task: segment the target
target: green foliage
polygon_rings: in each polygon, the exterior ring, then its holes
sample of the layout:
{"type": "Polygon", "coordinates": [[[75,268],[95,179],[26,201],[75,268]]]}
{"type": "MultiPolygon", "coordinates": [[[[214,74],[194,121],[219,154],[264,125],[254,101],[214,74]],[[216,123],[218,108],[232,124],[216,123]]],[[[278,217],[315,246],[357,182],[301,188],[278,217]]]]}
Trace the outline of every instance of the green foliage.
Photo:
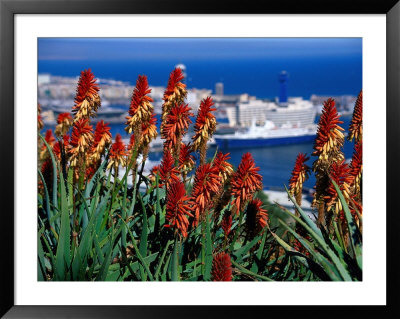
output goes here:
{"type": "MultiPolygon", "coordinates": [[[[285,209],[285,213],[296,221],[297,225],[303,230],[302,235],[284,221],[280,219],[281,224],[300,244],[303,250],[296,249],[276,234],[271,231],[273,235],[286,251],[288,255],[292,257],[309,269],[313,275],[321,280],[342,281],[358,281],[362,280],[362,237],[356,221],[352,215],[342,193],[336,183],[332,181],[343,207],[345,218],[345,222],[335,219],[333,220],[336,230],[338,222],[344,227],[341,232],[328,233],[327,229],[320,228],[311,219],[297,204],[295,200],[288,192],[288,196],[295,206],[301,217],[297,217],[285,209]]],[[[338,213],[334,215],[338,216],[338,213]]]]}
{"type": "MultiPolygon", "coordinates": [[[[81,188],[73,182],[73,169],[69,168],[65,179],[56,157],[51,157],[52,163],[56,170],[54,192],[56,200],[49,198],[48,185],[39,171],[45,194],[38,197],[38,280],[71,281],[81,281],[180,280],[185,281],[212,280],[211,272],[215,253],[231,246],[231,258],[233,265],[233,280],[284,280],[285,270],[282,266],[283,257],[282,252],[270,232],[265,229],[253,239],[247,234],[245,218],[235,220],[227,242],[221,227],[221,217],[208,213],[198,227],[191,230],[187,238],[176,236],[170,228],[165,228],[165,189],[158,187],[158,175],[153,183],[147,180],[148,185],[145,190],[136,191],[136,183],[133,188],[127,185],[127,172],[122,179],[114,178],[105,170],[106,160],[102,163],[90,181],[86,181],[81,188]]],[[[139,171],[137,178],[145,179],[139,171]]]]}

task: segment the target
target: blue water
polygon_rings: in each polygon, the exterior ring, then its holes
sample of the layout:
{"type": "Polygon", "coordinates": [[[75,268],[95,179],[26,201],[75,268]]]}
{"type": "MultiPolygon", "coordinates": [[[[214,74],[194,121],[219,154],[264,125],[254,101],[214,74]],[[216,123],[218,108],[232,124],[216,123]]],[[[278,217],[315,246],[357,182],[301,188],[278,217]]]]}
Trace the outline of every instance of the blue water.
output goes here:
{"type": "Polygon", "coordinates": [[[151,86],[163,86],[167,84],[169,74],[177,63],[186,64],[187,81],[188,87],[214,89],[216,82],[223,82],[226,94],[248,93],[261,98],[272,98],[278,95],[278,75],[283,69],[289,73],[288,95],[309,98],[311,94],[328,95],[357,95],[362,85],[362,38],[357,38],[38,38],[38,72],[56,75],[77,77],[83,69],[91,68],[96,77],[127,81],[134,84],[139,74],[147,75],[151,86]]]}
{"type": "MultiPolygon", "coordinates": [[[[289,96],[301,96],[307,99],[313,94],[322,95],[357,95],[361,88],[362,83],[362,63],[359,57],[350,56],[338,58],[330,57],[321,57],[317,58],[301,57],[294,60],[276,58],[272,60],[254,59],[250,60],[196,61],[184,61],[187,69],[189,87],[204,88],[213,90],[216,82],[223,81],[225,94],[247,93],[262,98],[273,98],[278,95],[279,90],[278,75],[280,71],[285,70],[289,72],[288,92],[289,96]]],[[[50,73],[54,75],[58,75],[75,77],[79,75],[81,70],[91,68],[96,77],[116,79],[135,83],[138,74],[147,74],[151,86],[163,86],[167,84],[169,74],[176,64],[176,60],[170,61],[111,61],[50,61],[38,61],[39,73],[50,73]]]]}

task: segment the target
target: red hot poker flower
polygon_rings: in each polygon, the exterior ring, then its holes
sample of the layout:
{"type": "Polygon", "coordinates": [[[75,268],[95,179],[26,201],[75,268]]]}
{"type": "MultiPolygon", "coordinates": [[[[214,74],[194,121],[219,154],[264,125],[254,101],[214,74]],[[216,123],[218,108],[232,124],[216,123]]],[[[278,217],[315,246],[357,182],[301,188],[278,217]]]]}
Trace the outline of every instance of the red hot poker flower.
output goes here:
{"type": "Polygon", "coordinates": [[[191,153],[191,145],[189,144],[181,143],[179,161],[179,170],[186,172],[192,170],[195,164],[194,160],[194,156],[191,153]]]}
{"type": "Polygon", "coordinates": [[[363,99],[363,95],[362,90],[361,90],[356,101],[353,113],[353,116],[350,124],[349,131],[348,139],[351,141],[354,137],[356,141],[360,141],[362,138],[362,127],[363,99]]]}
{"type": "Polygon", "coordinates": [[[193,147],[195,151],[200,151],[201,163],[205,163],[205,157],[206,145],[208,141],[212,136],[216,128],[216,119],[212,111],[216,111],[216,109],[211,107],[215,104],[210,96],[201,101],[198,112],[194,128],[195,135],[192,137],[193,141],[193,147]]]}
{"type": "Polygon", "coordinates": [[[190,117],[194,115],[190,112],[191,108],[190,109],[186,103],[186,105],[182,104],[178,105],[176,104],[170,111],[170,113],[166,117],[164,128],[162,132],[162,138],[165,139],[164,147],[169,150],[173,150],[175,157],[179,156],[179,152],[177,155],[177,150],[181,143],[182,138],[186,133],[191,122],[190,117]]]}
{"type": "Polygon", "coordinates": [[[222,152],[218,152],[214,160],[213,165],[214,166],[218,169],[219,175],[221,178],[221,182],[224,183],[233,173],[233,169],[232,165],[228,162],[226,162],[230,159],[229,155],[231,155],[229,153],[223,154],[222,152]]]}
{"type": "Polygon", "coordinates": [[[263,209],[262,206],[263,202],[259,199],[257,198],[255,199],[250,201],[247,207],[246,218],[246,224],[248,231],[249,234],[253,237],[263,230],[266,225],[267,225],[268,221],[268,217],[267,210],[263,209]]]}
{"type": "Polygon", "coordinates": [[[216,254],[213,259],[211,275],[213,281],[232,281],[232,267],[231,260],[229,254],[228,254],[224,252],[219,252],[221,253],[216,254]]]}
{"type": "Polygon", "coordinates": [[[120,134],[117,134],[116,137],[115,141],[112,145],[110,151],[109,159],[109,163],[106,169],[111,169],[109,168],[114,167],[117,171],[120,165],[123,167],[126,166],[126,160],[127,152],[125,148],[125,145],[120,134]]]}
{"type": "Polygon", "coordinates": [[[92,133],[93,127],[89,123],[89,119],[79,119],[81,120],[76,120],[73,126],[71,140],[70,144],[71,146],[70,150],[71,158],[71,166],[74,167],[78,165],[77,160],[79,155],[85,153],[90,147],[93,141],[93,131],[92,133]]]}
{"type": "Polygon", "coordinates": [[[289,191],[293,197],[294,195],[299,206],[301,204],[301,200],[303,185],[304,182],[308,179],[310,170],[309,166],[304,163],[310,159],[304,153],[299,153],[296,159],[295,165],[293,170],[292,175],[289,181],[289,191]]]}
{"type": "Polygon", "coordinates": [[[209,163],[201,165],[197,168],[195,175],[191,197],[192,211],[194,212],[195,218],[193,225],[196,226],[198,223],[201,216],[210,204],[213,194],[217,193],[221,184],[221,180],[218,174],[218,170],[209,163]]]}
{"type": "Polygon", "coordinates": [[[157,137],[157,132],[156,121],[157,121],[154,113],[152,113],[150,119],[147,121],[142,123],[142,139],[141,143],[143,148],[145,148],[150,144],[153,139],[157,137]]]}
{"type": "MultiPolygon", "coordinates": [[[[349,174],[350,170],[349,166],[343,160],[339,162],[334,162],[331,167],[330,174],[331,179],[337,184],[347,202],[351,196],[351,192],[350,187],[352,180],[352,176],[349,174]]],[[[343,209],[337,193],[335,187],[331,181],[330,184],[326,192],[328,194],[324,196],[328,210],[333,206],[335,206],[336,213],[340,213],[343,209]]]]}
{"type": "Polygon", "coordinates": [[[100,97],[98,93],[99,89],[93,74],[90,69],[81,72],[80,78],[79,78],[75,100],[75,104],[72,110],[75,116],[75,121],[81,119],[88,118],[94,116],[100,106],[100,97]]]}
{"type": "Polygon", "coordinates": [[[57,121],[58,125],[56,126],[55,133],[58,136],[62,136],[66,134],[72,125],[73,124],[73,120],[70,114],[71,113],[65,112],[67,113],[60,113],[58,116],[57,121]]]}
{"type": "Polygon", "coordinates": [[[242,158],[237,170],[234,174],[231,180],[231,184],[232,188],[231,192],[234,197],[233,203],[236,208],[236,214],[239,214],[240,210],[242,209],[246,202],[252,199],[255,192],[262,189],[262,176],[258,172],[260,167],[256,167],[253,157],[250,153],[245,153],[242,158]]]}
{"type": "Polygon", "coordinates": [[[186,85],[181,82],[184,78],[181,68],[175,68],[171,73],[169,78],[167,87],[164,93],[163,100],[164,102],[162,106],[162,122],[161,131],[163,131],[164,121],[169,113],[171,109],[175,104],[179,104],[183,103],[185,98],[187,94],[186,85]]]}
{"type": "Polygon", "coordinates": [[[133,91],[129,112],[129,116],[126,123],[128,125],[125,129],[130,135],[132,132],[139,133],[136,129],[140,128],[141,124],[142,123],[150,120],[153,109],[153,105],[150,103],[154,100],[147,94],[151,94],[151,90],[148,84],[147,77],[144,75],[139,75],[139,76],[136,82],[136,86],[133,91]]]}
{"type": "Polygon", "coordinates": [[[102,120],[97,123],[94,135],[94,141],[91,150],[92,155],[91,156],[91,160],[94,162],[98,162],[103,154],[105,150],[105,148],[109,146],[111,144],[112,140],[112,136],[110,132],[110,128],[106,122],[105,124],[103,120],[102,120]]]}
{"type": "Polygon", "coordinates": [[[164,226],[174,228],[176,233],[183,237],[187,237],[187,231],[189,223],[187,216],[193,217],[189,211],[190,209],[188,203],[189,198],[186,194],[184,183],[180,181],[175,181],[169,188],[167,193],[166,202],[166,221],[169,223],[164,226]]]}
{"type": "Polygon", "coordinates": [[[171,184],[176,181],[179,181],[179,172],[175,166],[174,168],[174,161],[170,152],[168,151],[164,151],[163,157],[158,171],[160,176],[160,182],[161,182],[160,186],[161,188],[164,184],[165,185],[165,189],[168,190],[170,185],[171,184]]]}
{"type": "Polygon", "coordinates": [[[338,125],[344,122],[339,120],[339,115],[335,106],[335,102],[333,99],[329,98],[324,104],[321,117],[318,125],[318,129],[316,138],[314,146],[314,151],[312,155],[318,156],[320,160],[326,160],[330,159],[335,160],[341,160],[343,156],[340,151],[344,141],[343,128],[338,125]]]}
{"type": "Polygon", "coordinates": [[[354,192],[357,196],[360,194],[361,186],[362,168],[363,170],[362,159],[362,141],[360,141],[355,144],[353,156],[350,165],[350,174],[352,178],[352,182],[351,184],[354,188],[354,192]]]}

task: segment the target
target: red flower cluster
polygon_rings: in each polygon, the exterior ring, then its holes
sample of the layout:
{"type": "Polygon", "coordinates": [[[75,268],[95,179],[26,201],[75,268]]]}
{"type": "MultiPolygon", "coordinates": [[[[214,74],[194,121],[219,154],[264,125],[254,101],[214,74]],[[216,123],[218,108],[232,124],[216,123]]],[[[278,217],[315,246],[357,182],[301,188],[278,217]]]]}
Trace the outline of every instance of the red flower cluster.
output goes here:
{"type": "Polygon", "coordinates": [[[231,164],[227,161],[231,158],[229,157],[230,153],[223,154],[222,152],[218,152],[218,153],[215,158],[213,164],[213,166],[217,168],[219,175],[221,178],[221,183],[226,183],[224,182],[231,176],[233,172],[233,168],[231,164]]]}
{"type": "Polygon", "coordinates": [[[102,120],[97,123],[94,135],[94,140],[93,144],[91,148],[91,153],[92,161],[94,162],[98,162],[104,152],[106,147],[107,147],[111,144],[112,140],[112,136],[110,132],[110,128],[106,122],[105,124],[103,120],[102,120]]]}
{"type": "Polygon", "coordinates": [[[357,143],[356,142],[354,149],[354,151],[350,165],[350,174],[352,178],[352,182],[351,184],[354,188],[354,192],[357,196],[358,195],[360,194],[361,182],[362,171],[363,167],[362,162],[362,142],[361,141],[357,143]]]}
{"type": "Polygon", "coordinates": [[[192,123],[189,117],[194,115],[190,112],[191,108],[189,108],[187,104],[176,104],[170,111],[166,117],[164,124],[164,128],[162,132],[162,138],[165,139],[164,148],[171,151],[176,152],[178,146],[180,146],[182,137],[186,134],[190,123],[192,123]]]}
{"type": "Polygon", "coordinates": [[[217,193],[221,184],[221,180],[218,174],[218,170],[209,163],[201,165],[197,168],[195,175],[191,197],[191,206],[194,213],[195,218],[193,224],[195,226],[197,225],[201,216],[204,212],[210,205],[213,194],[217,193]]]}
{"type": "Polygon", "coordinates": [[[360,141],[362,138],[362,123],[363,95],[362,90],[361,90],[356,101],[353,113],[353,117],[352,118],[349,129],[349,134],[348,139],[351,141],[354,137],[356,141],[360,141]]]}
{"type": "Polygon", "coordinates": [[[304,163],[310,158],[305,155],[307,154],[299,153],[296,159],[295,165],[293,171],[292,170],[292,175],[289,181],[289,187],[290,192],[292,195],[296,195],[302,192],[302,187],[304,182],[308,179],[310,168],[304,163]]]}
{"type": "Polygon", "coordinates": [[[246,224],[248,232],[253,237],[257,234],[264,229],[268,222],[268,217],[267,210],[266,210],[261,207],[263,204],[261,200],[257,198],[250,201],[247,207],[246,218],[246,224]]]}
{"type": "Polygon", "coordinates": [[[343,128],[338,125],[344,122],[339,120],[339,115],[335,106],[335,101],[330,98],[324,102],[324,105],[318,127],[317,135],[314,146],[314,151],[311,155],[319,156],[319,159],[328,160],[328,158],[340,160],[343,157],[340,151],[340,147],[342,146],[344,141],[343,128]]]}
{"type": "Polygon", "coordinates": [[[233,176],[231,180],[232,192],[234,199],[233,203],[236,207],[236,213],[238,215],[243,206],[246,202],[252,199],[255,192],[262,189],[262,176],[257,172],[260,170],[257,166],[256,168],[254,160],[250,153],[245,153],[242,158],[237,170],[233,176]]]}
{"type": "Polygon", "coordinates": [[[57,118],[57,121],[58,125],[56,126],[55,133],[57,136],[61,136],[66,134],[73,123],[73,120],[70,114],[71,113],[65,112],[67,113],[60,113],[57,118]]]}
{"type": "Polygon", "coordinates": [[[211,275],[213,281],[232,281],[232,267],[231,260],[229,254],[228,254],[224,252],[219,252],[221,253],[216,254],[213,259],[211,275]]]}
{"type": "Polygon", "coordinates": [[[75,121],[72,132],[71,141],[70,143],[71,147],[70,151],[71,157],[71,166],[76,167],[78,163],[77,161],[79,154],[84,154],[90,147],[93,141],[93,129],[91,125],[89,125],[89,119],[80,119],[75,121]]]}
{"type": "Polygon", "coordinates": [[[164,151],[163,157],[160,165],[158,169],[158,172],[160,176],[160,187],[165,186],[165,190],[168,190],[170,185],[171,184],[177,181],[179,181],[179,173],[178,169],[174,166],[174,161],[170,152],[166,150],[167,151],[164,151]]]}
{"type": "MultiPolygon", "coordinates": [[[[131,117],[127,117],[127,121],[126,123],[128,126],[124,129],[130,134],[135,131],[135,128],[140,128],[141,124],[150,120],[152,114],[153,108],[152,104],[153,100],[148,94],[150,94],[151,90],[149,87],[147,77],[144,75],[139,75],[132,95],[130,107],[128,112],[131,117]]],[[[138,134],[137,130],[135,133],[138,134]]]]}
{"type": "Polygon", "coordinates": [[[124,167],[125,165],[126,167],[126,159],[127,153],[125,148],[125,144],[123,143],[122,138],[120,134],[117,134],[116,137],[115,142],[112,144],[109,155],[109,163],[107,167],[109,170],[113,165],[116,170],[118,169],[120,165],[124,167]]]}
{"type": "MultiPolygon", "coordinates": [[[[346,200],[350,199],[351,193],[350,187],[352,180],[352,176],[348,173],[350,173],[350,169],[348,165],[343,161],[333,163],[330,170],[330,176],[333,181],[338,185],[346,200]]],[[[332,182],[330,182],[328,187],[326,191],[326,195],[324,196],[327,206],[327,211],[334,205],[337,213],[342,212],[342,205],[339,199],[338,200],[338,195],[334,186],[332,182]]]]}
{"type": "MultiPolygon", "coordinates": [[[[170,74],[168,82],[166,89],[164,93],[163,100],[164,102],[162,106],[162,121],[164,121],[167,115],[175,104],[182,104],[187,94],[186,87],[185,83],[179,82],[183,80],[184,76],[180,68],[175,68],[170,74]]],[[[162,127],[161,131],[163,131],[163,123],[162,127]]]]}
{"type": "Polygon", "coordinates": [[[179,159],[179,170],[186,172],[190,171],[194,166],[195,164],[194,160],[194,156],[192,154],[192,149],[190,144],[181,143],[179,159]]]}
{"type": "Polygon", "coordinates": [[[99,88],[97,84],[93,74],[90,69],[81,72],[80,78],[79,78],[75,100],[75,104],[72,110],[75,116],[75,120],[87,118],[94,115],[100,105],[100,98],[98,94],[99,88]]]}
{"type": "Polygon", "coordinates": [[[175,231],[185,238],[187,235],[187,231],[189,224],[189,222],[186,216],[194,217],[189,211],[190,209],[188,203],[189,198],[186,194],[185,187],[183,183],[179,180],[171,184],[168,190],[166,198],[166,221],[169,223],[164,226],[167,227],[171,227],[175,228],[175,231]]]}
{"type": "Polygon", "coordinates": [[[194,150],[199,150],[201,158],[201,163],[204,163],[205,157],[206,144],[213,134],[215,130],[217,125],[215,116],[211,112],[217,110],[211,107],[215,104],[210,96],[201,101],[198,112],[194,128],[193,145],[194,150]]]}

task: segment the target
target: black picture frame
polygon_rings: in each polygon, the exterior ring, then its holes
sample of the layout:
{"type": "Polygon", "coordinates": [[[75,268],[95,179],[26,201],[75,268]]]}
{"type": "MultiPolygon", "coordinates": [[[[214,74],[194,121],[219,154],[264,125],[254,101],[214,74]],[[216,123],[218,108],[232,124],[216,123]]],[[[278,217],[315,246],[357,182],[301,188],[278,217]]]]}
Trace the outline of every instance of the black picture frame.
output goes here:
{"type": "Polygon", "coordinates": [[[396,182],[399,176],[399,167],[400,157],[398,137],[400,136],[400,53],[400,2],[396,0],[327,0],[323,1],[307,0],[266,1],[258,3],[248,0],[242,3],[209,1],[191,2],[186,1],[140,0],[131,1],[117,0],[104,0],[100,1],[88,0],[54,0],[50,1],[36,0],[0,0],[0,43],[1,47],[0,88],[0,149],[3,153],[0,157],[0,187],[2,222],[3,226],[0,235],[1,250],[0,275],[1,284],[0,313],[5,318],[121,318],[129,317],[140,318],[172,317],[177,318],[187,316],[192,318],[217,317],[287,316],[300,317],[308,317],[313,315],[346,318],[368,315],[385,318],[400,317],[398,302],[399,271],[395,264],[399,241],[395,230],[399,222],[398,204],[396,206],[396,182]],[[381,278],[387,282],[387,306],[236,306],[103,306],[16,306],[14,302],[14,200],[14,150],[14,65],[14,15],[19,14],[40,14],[150,14],[244,14],[328,14],[385,14],[387,23],[387,74],[387,116],[386,120],[387,148],[387,186],[386,202],[387,224],[387,278],[381,278]]]}

